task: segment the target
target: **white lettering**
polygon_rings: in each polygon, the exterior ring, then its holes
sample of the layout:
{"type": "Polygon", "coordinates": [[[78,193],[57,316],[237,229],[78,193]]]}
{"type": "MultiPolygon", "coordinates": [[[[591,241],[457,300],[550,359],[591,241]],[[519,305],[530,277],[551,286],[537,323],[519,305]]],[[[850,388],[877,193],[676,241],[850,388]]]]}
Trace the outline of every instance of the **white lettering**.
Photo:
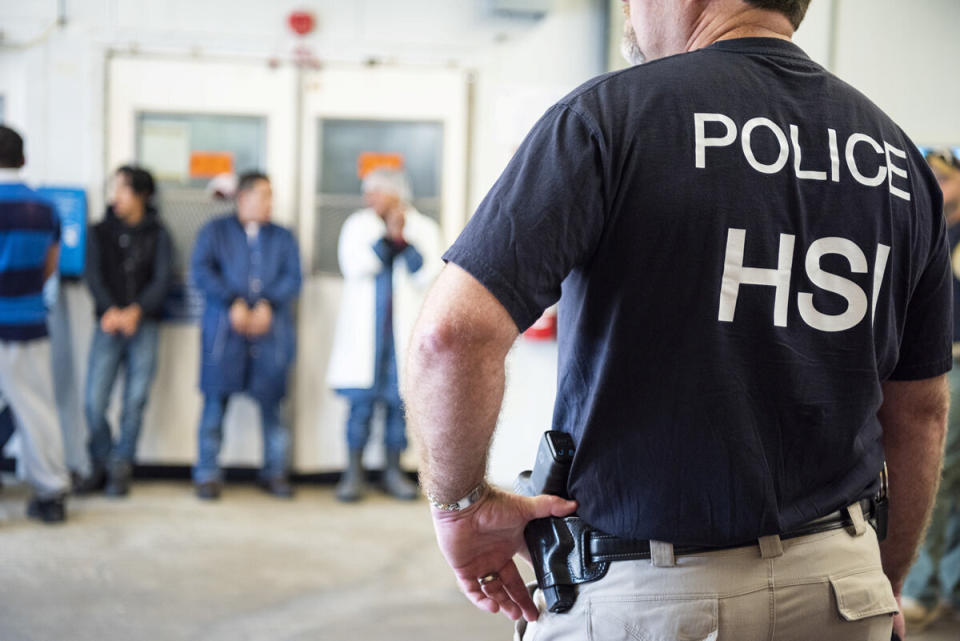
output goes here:
{"type": "Polygon", "coordinates": [[[837,237],[825,237],[813,242],[807,252],[805,264],[807,276],[814,285],[827,291],[835,293],[845,298],[847,302],[847,308],[843,313],[835,315],[824,314],[814,307],[812,293],[798,293],[798,306],[801,317],[807,324],[816,329],[827,332],[842,331],[854,327],[865,317],[867,310],[867,296],[857,284],[845,278],[823,271],[820,265],[821,257],[827,254],[838,254],[846,257],[853,273],[866,273],[868,269],[866,257],[861,249],[852,241],[837,237]]]}
{"type": "Polygon", "coordinates": [[[895,175],[908,180],[908,173],[903,169],[895,165],[891,159],[891,155],[899,157],[901,159],[905,160],[906,156],[905,152],[884,141],[884,147],[886,162],[888,170],[887,176],[888,180],[888,187],[891,194],[907,201],[911,200],[910,193],[893,186],[893,176],[895,175]]]}
{"type": "Polygon", "coordinates": [[[790,132],[794,155],[794,166],[795,174],[798,179],[804,179],[824,181],[827,179],[827,174],[825,171],[803,170],[801,168],[802,155],[799,140],[799,129],[796,125],[790,124],[790,132]]]}
{"type": "Polygon", "coordinates": [[[886,177],[887,170],[885,166],[880,167],[876,176],[872,178],[865,177],[860,171],[856,163],[854,155],[855,146],[861,142],[866,142],[875,150],[877,154],[883,154],[884,150],[878,142],[866,134],[854,133],[848,140],[846,146],[846,159],[849,170],[854,179],[865,186],[874,187],[878,186],[883,183],[886,177]]]}
{"type": "Polygon", "coordinates": [[[717,147],[728,146],[736,140],[736,126],[733,120],[724,114],[694,113],[695,125],[695,153],[696,157],[695,166],[699,168],[705,168],[706,164],[705,157],[705,148],[710,147],[717,147]],[[705,122],[718,122],[724,125],[727,132],[720,138],[707,138],[705,132],[705,122]]]}
{"type": "Polygon", "coordinates": [[[746,230],[730,228],[728,234],[722,281],[718,320],[724,322],[733,322],[740,285],[764,285],[776,287],[774,307],[774,326],[787,327],[787,318],[790,280],[795,236],[781,233],[778,257],[778,265],[776,269],[743,267],[743,259],[746,230]]]}
{"type": "Polygon", "coordinates": [[[741,134],[742,149],[749,164],[757,171],[767,174],[774,174],[782,170],[786,164],[789,156],[789,149],[785,133],[770,119],[761,117],[751,119],[744,125],[741,134]],[[760,126],[764,126],[774,133],[780,147],[778,159],[771,164],[760,163],[756,158],[751,146],[751,137],[754,129],[760,126]]]}
{"type": "MultiPolygon", "coordinates": [[[[800,142],[801,130],[799,125],[789,124],[789,138],[782,127],[765,116],[748,119],[739,132],[742,152],[750,167],[763,174],[776,174],[784,170],[792,154],[792,164],[794,173],[798,180],[830,181],[840,183],[842,163],[845,159],[850,176],[857,182],[868,187],[880,187],[885,181],[890,194],[910,202],[909,177],[906,152],[888,142],[863,133],[852,133],[841,151],[838,133],[834,128],[827,128],[829,160],[829,175],[827,170],[802,169],[803,155],[800,142]],[[761,127],[770,130],[780,148],[776,159],[769,163],[758,161],[751,139],[756,129],[761,127]],[[866,176],[858,164],[856,154],[861,143],[869,145],[879,157],[876,175],[866,176]]],[[[695,167],[701,169],[706,168],[706,149],[712,147],[731,147],[738,136],[737,123],[727,115],[719,113],[694,113],[695,167]],[[723,126],[723,134],[707,136],[707,123],[717,123],[723,126]]],[[[861,155],[861,160],[870,167],[870,162],[861,155]]],[[[823,164],[826,159],[817,159],[814,164],[823,164]]]]}
{"type": "MultiPolygon", "coordinates": [[[[815,307],[812,292],[798,292],[797,299],[799,315],[806,324],[815,329],[826,332],[837,332],[851,329],[863,321],[869,311],[871,315],[871,323],[875,322],[877,306],[891,251],[890,245],[878,244],[873,266],[872,299],[869,303],[867,293],[856,282],[824,270],[820,264],[824,256],[834,254],[845,258],[853,274],[868,274],[868,263],[864,251],[853,241],[839,237],[825,237],[816,240],[807,248],[805,259],[805,273],[811,284],[820,289],[840,296],[846,300],[846,309],[840,314],[827,314],[815,307]]],[[[721,282],[718,318],[719,322],[733,322],[738,301],[741,285],[763,285],[775,287],[773,322],[776,327],[787,327],[791,272],[796,236],[789,234],[779,234],[778,263],[776,268],[743,267],[746,233],[744,229],[729,228],[721,282]]]]}
{"type": "Polygon", "coordinates": [[[831,180],[834,182],[839,182],[840,178],[840,159],[838,147],[837,133],[836,130],[832,128],[828,130],[829,145],[831,162],[831,180]]]}
{"type": "Polygon", "coordinates": [[[876,309],[879,295],[891,247],[883,244],[878,244],[877,254],[875,258],[871,313],[871,322],[875,322],[876,309]]]}

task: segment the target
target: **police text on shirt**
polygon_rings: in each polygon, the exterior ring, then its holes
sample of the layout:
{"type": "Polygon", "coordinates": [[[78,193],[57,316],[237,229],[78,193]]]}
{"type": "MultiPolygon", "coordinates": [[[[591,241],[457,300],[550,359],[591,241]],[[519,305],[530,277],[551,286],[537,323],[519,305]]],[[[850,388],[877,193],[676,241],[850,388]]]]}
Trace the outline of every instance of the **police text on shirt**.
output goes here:
{"type": "MultiPolygon", "coordinates": [[[[799,292],[797,298],[799,313],[804,322],[815,329],[828,332],[843,331],[856,326],[865,318],[868,308],[867,294],[853,281],[823,270],[819,261],[825,254],[837,254],[845,257],[853,273],[868,273],[868,262],[864,251],[853,241],[839,237],[824,237],[812,242],[806,252],[805,269],[810,282],[819,288],[842,296],[848,305],[841,314],[825,314],[815,308],[812,292],[799,292]]],[[[743,267],[743,260],[746,230],[730,228],[728,232],[718,314],[718,321],[733,322],[740,285],[765,285],[775,287],[773,318],[775,326],[786,327],[795,235],[780,234],[777,268],[743,267]]],[[[789,124],[790,144],[783,129],[768,118],[756,117],[747,121],[740,130],[741,148],[749,166],[761,173],[772,174],[784,170],[792,152],[796,179],[824,181],[828,180],[828,170],[801,169],[802,152],[799,142],[799,127],[789,124]],[[752,146],[752,134],[759,126],[768,129],[775,137],[779,146],[779,155],[773,163],[763,163],[757,159],[752,146]]],[[[868,134],[854,133],[847,138],[844,156],[850,176],[863,186],[878,187],[885,182],[891,195],[909,201],[910,193],[902,188],[909,179],[906,170],[894,164],[893,158],[906,159],[905,152],[884,141],[882,145],[868,134]],[[883,154],[885,162],[872,177],[865,176],[857,164],[854,153],[860,143],[869,145],[877,154],[883,154]],[[894,176],[903,180],[899,187],[894,184],[894,176]]],[[[729,147],[737,139],[737,125],[729,116],[717,113],[695,113],[694,117],[695,129],[695,160],[697,168],[706,168],[706,148],[711,147],[729,147]],[[720,136],[708,136],[706,130],[708,121],[723,125],[725,132],[720,136]]],[[[878,243],[874,258],[873,290],[869,308],[873,318],[890,251],[890,246],[878,243]]],[[[830,155],[829,179],[839,183],[841,166],[837,131],[829,127],[826,132],[830,155]]]]}

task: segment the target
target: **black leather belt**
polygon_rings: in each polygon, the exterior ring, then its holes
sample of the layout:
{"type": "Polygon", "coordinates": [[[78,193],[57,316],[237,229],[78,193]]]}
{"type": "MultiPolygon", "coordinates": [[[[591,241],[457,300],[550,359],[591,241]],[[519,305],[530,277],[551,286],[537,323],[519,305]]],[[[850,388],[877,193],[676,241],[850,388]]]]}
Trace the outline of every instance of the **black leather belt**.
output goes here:
{"type": "MultiPolygon", "coordinates": [[[[585,541],[588,552],[587,564],[614,561],[651,559],[650,541],[626,539],[592,530],[584,533],[585,541]]],[[[779,535],[782,540],[811,535],[854,525],[845,508],[807,523],[795,529],[779,535]]],[[[675,556],[697,554],[756,545],[757,540],[731,545],[713,546],[673,545],[675,556]]],[[[873,499],[862,499],[860,503],[865,520],[872,520],[875,512],[873,499]]]]}

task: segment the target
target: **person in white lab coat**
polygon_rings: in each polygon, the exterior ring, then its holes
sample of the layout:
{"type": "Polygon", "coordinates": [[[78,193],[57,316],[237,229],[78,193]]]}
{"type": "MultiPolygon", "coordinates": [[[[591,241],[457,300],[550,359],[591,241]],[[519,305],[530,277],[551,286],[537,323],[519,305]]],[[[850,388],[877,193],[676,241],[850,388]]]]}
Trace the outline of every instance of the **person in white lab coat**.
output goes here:
{"type": "Polygon", "coordinates": [[[377,168],[363,179],[364,198],[368,207],[352,214],[344,223],[338,245],[339,264],[345,282],[327,380],[329,385],[350,402],[346,431],[349,454],[347,467],[337,487],[337,497],[342,501],[356,501],[363,497],[366,487],[362,456],[369,437],[371,420],[377,403],[385,405],[386,463],[383,476],[383,489],[393,497],[409,500],[416,498],[417,489],[400,467],[400,455],[407,445],[403,405],[399,391],[398,381],[409,334],[421,304],[422,296],[441,268],[441,234],[438,224],[410,205],[411,193],[405,174],[398,171],[377,168]]]}

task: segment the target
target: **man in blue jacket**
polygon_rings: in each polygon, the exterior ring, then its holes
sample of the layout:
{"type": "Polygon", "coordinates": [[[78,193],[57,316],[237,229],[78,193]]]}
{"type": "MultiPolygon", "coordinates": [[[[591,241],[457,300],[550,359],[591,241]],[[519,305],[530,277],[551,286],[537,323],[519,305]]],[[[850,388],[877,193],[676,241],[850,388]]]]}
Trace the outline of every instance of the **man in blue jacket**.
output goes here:
{"type": "Polygon", "coordinates": [[[198,432],[198,460],[193,470],[197,497],[210,500],[219,498],[222,479],[218,456],[222,440],[222,425],[229,395],[244,392],[259,403],[264,437],[264,465],[260,475],[260,485],[265,491],[279,497],[292,497],[292,489],[287,479],[289,465],[290,431],[280,418],[279,405],[286,393],[287,375],[295,353],[295,332],[291,307],[300,290],[301,272],[297,242],[289,230],[271,223],[272,191],[269,179],[264,173],[252,172],[241,176],[238,182],[235,213],[211,221],[199,231],[191,263],[192,279],[206,299],[202,325],[202,355],[200,388],[204,395],[204,404],[198,432]]]}

